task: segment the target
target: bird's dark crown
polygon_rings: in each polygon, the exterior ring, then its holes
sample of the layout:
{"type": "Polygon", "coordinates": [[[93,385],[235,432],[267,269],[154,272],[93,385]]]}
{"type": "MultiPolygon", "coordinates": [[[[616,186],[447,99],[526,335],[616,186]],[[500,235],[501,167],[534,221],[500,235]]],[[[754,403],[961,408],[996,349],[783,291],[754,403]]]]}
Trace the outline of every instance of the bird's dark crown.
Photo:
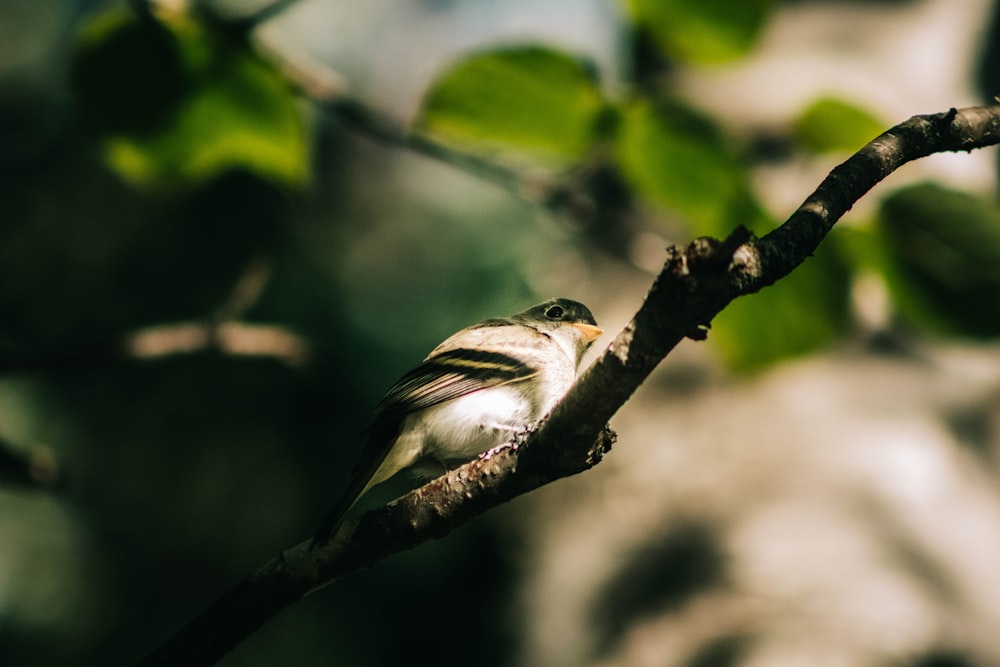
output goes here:
{"type": "Polygon", "coordinates": [[[584,323],[596,326],[596,321],[590,310],[583,304],[567,298],[552,298],[514,315],[511,319],[518,320],[545,321],[561,321],[571,323],[584,323]]]}

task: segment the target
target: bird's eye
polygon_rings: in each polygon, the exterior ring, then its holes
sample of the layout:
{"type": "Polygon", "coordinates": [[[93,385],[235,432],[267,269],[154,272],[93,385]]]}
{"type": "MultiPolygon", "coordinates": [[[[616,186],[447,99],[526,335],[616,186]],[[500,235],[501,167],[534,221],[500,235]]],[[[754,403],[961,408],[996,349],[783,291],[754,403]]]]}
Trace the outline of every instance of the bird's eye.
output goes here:
{"type": "Polygon", "coordinates": [[[550,319],[555,320],[561,319],[565,313],[564,309],[560,306],[554,305],[545,310],[545,316],[550,319]]]}

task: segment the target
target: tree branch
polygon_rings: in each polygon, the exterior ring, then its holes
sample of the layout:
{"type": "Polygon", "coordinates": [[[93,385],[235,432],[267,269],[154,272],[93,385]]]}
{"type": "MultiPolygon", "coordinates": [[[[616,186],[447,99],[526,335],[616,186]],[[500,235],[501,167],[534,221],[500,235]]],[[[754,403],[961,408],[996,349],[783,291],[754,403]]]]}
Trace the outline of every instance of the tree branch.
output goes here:
{"type": "Polygon", "coordinates": [[[292,367],[305,367],[313,357],[313,345],[281,324],[263,324],[243,322],[239,320],[259,299],[271,276],[271,260],[258,256],[251,259],[241,275],[234,284],[227,299],[202,321],[163,323],[129,332],[117,340],[77,345],[62,345],[58,349],[24,350],[0,350],[0,373],[55,372],[87,368],[99,368],[132,361],[151,361],[179,355],[208,354],[250,358],[272,359],[292,367]]]}
{"type": "Polygon", "coordinates": [[[536,431],[527,435],[522,445],[471,462],[381,508],[350,522],[328,543],[310,550],[308,541],[284,551],[225,595],[140,663],[140,665],[212,665],[277,612],[312,591],[406,549],[445,534],[484,511],[549,482],[586,470],[597,463],[615,440],[606,423],[677,343],[686,337],[703,339],[711,319],[736,297],[752,293],[779,280],[808,258],[839,218],[874,185],[904,163],[940,151],[963,151],[1000,143],[1000,105],[911,118],[883,134],[836,168],[782,226],[758,240],[741,227],[724,241],[697,239],[685,248],[671,247],[664,267],[635,316],[536,431]]]}
{"type": "Polygon", "coordinates": [[[160,324],[133,331],[118,340],[102,343],[83,344],[76,346],[62,345],[58,349],[12,350],[0,350],[0,375],[19,373],[48,373],[110,367],[118,364],[157,361],[173,357],[199,354],[270,360],[295,368],[307,367],[314,358],[313,344],[281,325],[261,324],[233,321],[213,322],[191,321],[160,324]]]}
{"type": "Polygon", "coordinates": [[[283,76],[296,90],[309,99],[325,112],[370,140],[390,146],[404,148],[417,154],[455,167],[489,182],[495,183],[515,195],[535,203],[551,206],[573,196],[580,197],[564,180],[541,171],[530,172],[507,165],[474,152],[462,151],[439,142],[376,111],[349,95],[346,83],[336,71],[296,50],[295,46],[273,35],[255,37],[255,46],[281,70],[283,76]]]}

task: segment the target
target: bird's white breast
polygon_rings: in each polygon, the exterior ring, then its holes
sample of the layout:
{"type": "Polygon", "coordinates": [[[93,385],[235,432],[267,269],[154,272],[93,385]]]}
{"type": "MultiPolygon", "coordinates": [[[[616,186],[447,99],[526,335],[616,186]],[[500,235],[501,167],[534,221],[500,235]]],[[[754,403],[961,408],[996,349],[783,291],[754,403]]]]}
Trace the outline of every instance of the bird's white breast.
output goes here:
{"type": "Polygon", "coordinates": [[[531,393],[530,388],[516,385],[495,387],[471,393],[432,407],[408,417],[401,430],[402,434],[397,442],[397,447],[409,452],[418,461],[417,472],[437,476],[456,463],[469,460],[487,450],[510,440],[514,433],[542,416],[535,400],[525,400],[522,390],[531,393]]]}

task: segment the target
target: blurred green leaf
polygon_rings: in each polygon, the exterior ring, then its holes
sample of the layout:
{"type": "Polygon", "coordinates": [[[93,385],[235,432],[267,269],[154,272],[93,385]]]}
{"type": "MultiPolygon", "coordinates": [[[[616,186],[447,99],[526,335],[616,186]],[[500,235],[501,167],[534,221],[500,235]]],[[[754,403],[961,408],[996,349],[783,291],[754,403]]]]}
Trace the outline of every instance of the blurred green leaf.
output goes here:
{"type": "Polygon", "coordinates": [[[204,27],[183,15],[171,14],[158,23],[139,21],[127,11],[119,10],[100,16],[83,30],[70,74],[82,114],[102,135],[110,164],[126,179],[138,185],[170,188],[202,184],[229,169],[242,169],[278,183],[300,185],[306,177],[306,140],[293,94],[278,72],[243,44],[204,27]]]}
{"type": "Polygon", "coordinates": [[[805,149],[818,153],[832,151],[853,151],[859,149],[884,131],[885,127],[874,115],[863,109],[842,100],[831,98],[822,98],[817,100],[805,110],[795,123],[794,130],[797,139],[805,149]]]}
{"type": "Polygon", "coordinates": [[[758,216],[758,207],[750,190],[744,167],[715,124],[709,119],[675,102],[663,101],[656,104],[640,100],[624,110],[617,137],[616,153],[620,168],[627,181],[643,196],[676,212],[692,225],[692,232],[698,235],[725,236],[740,223],[752,227],[758,216]]]}
{"type": "Polygon", "coordinates": [[[813,352],[834,340],[846,330],[850,322],[849,273],[832,241],[837,232],[833,232],[814,254],[786,278],[754,295],[738,299],[732,303],[715,318],[709,338],[716,346],[726,363],[735,370],[750,371],[778,361],[813,352]]]}
{"type": "Polygon", "coordinates": [[[879,215],[878,227],[883,236],[888,260],[886,278],[896,304],[902,315],[919,324],[941,332],[976,337],[1000,336],[1000,207],[996,203],[934,184],[911,186],[896,193],[883,202],[879,215]]]}
{"type": "Polygon", "coordinates": [[[604,105],[592,68],[582,61],[559,51],[537,46],[525,46],[488,51],[463,59],[437,79],[425,97],[416,126],[450,143],[483,150],[522,153],[542,160],[562,163],[582,157],[593,142],[604,105]]]}
{"type": "Polygon", "coordinates": [[[181,46],[173,33],[152,22],[137,22],[129,10],[121,8],[97,16],[82,28],[77,51],[71,65],[71,84],[82,115],[87,123],[101,132],[147,133],[168,122],[175,113],[189,85],[182,60],[181,46]]]}
{"type": "Polygon", "coordinates": [[[630,0],[629,5],[636,24],[647,30],[666,56],[683,62],[700,63],[712,63],[725,61],[744,55],[753,45],[774,3],[770,0],[700,0],[694,3],[681,0],[630,0]]]}

